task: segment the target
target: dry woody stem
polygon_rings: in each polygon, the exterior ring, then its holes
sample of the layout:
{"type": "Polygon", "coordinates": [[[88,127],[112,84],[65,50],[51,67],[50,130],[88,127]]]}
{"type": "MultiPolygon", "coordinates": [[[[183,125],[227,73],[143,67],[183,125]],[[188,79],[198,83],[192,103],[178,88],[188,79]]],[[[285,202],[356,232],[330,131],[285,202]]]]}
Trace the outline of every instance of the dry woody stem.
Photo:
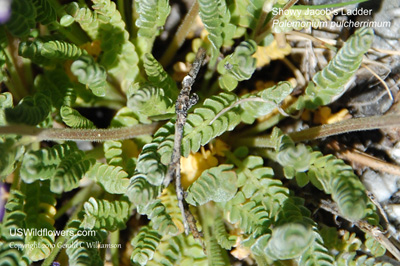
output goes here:
{"type": "Polygon", "coordinates": [[[205,57],[205,49],[200,48],[193,63],[192,67],[187,76],[185,76],[182,82],[182,89],[177,99],[175,108],[177,116],[175,124],[175,128],[174,145],[170,164],[165,178],[163,184],[164,186],[168,186],[175,177],[175,187],[178,200],[178,204],[182,214],[185,233],[188,234],[190,230],[195,238],[200,238],[200,234],[197,229],[194,218],[188,207],[187,203],[184,201],[185,195],[181,183],[180,163],[181,153],[181,145],[183,134],[184,124],[185,126],[188,111],[192,106],[196,104],[198,100],[198,96],[195,94],[190,95],[191,88],[193,84],[205,57]]]}

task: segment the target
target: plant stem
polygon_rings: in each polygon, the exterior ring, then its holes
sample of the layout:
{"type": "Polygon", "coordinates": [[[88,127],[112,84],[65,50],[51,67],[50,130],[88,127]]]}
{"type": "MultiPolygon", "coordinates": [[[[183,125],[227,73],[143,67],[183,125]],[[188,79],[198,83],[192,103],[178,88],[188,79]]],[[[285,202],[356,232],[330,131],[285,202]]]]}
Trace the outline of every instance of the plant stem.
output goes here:
{"type": "Polygon", "coordinates": [[[293,132],[289,134],[293,141],[298,142],[317,139],[340,134],[359,131],[378,129],[389,127],[400,127],[400,115],[386,115],[384,116],[375,116],[351,119],[332,124],[328,124],[314,127],[297,132],[293,132]]]}
{"type": "Polygon", "coordinates": [[[189,11],[182,22],[178,29],[169,46],[164,54],[160,60],[160,62],[164,67],[168,65],[173,57],[174,57],[177,51],[181,46],[183,43],[193,24],[196,18],[199,11],[199,5],[197,1],[198,0],[194,0],[192,5],[189,11]]]}
{"type": "Polygon", "coordinates": [[[46,129],[23,125],[13,125],[0,127],[0,135],[10,134],[31,136],[35,137],[35,141],[50,140],[71,140],[90,141],[97,142],[109,140],[119,140],[128,139],[143,135],[153,134],[161,125],[160,123],[152,123],[154,124],[145,125],[141,124],[130,127],[107,129],[82,129],[62,128],[64,129],[56,128],[48,128],[46,129]]]}
{"type": "MultiPolygon", "coordinates": [[[[290,133],[288,135],[293,141],[298,142],[313,140],[336,135],[358,131],[370,130],[391,127],[400,127],[400,115],[386,115],[384,116],[375,116],[351,119],[336,123],[313,127],[308,129],[290,133]]],[[[271,140],[269,135],[265,136],[236,139],[234,143],[230,143],[234,146],[239,146],[273,148],[274,144],[271,140]]]]}

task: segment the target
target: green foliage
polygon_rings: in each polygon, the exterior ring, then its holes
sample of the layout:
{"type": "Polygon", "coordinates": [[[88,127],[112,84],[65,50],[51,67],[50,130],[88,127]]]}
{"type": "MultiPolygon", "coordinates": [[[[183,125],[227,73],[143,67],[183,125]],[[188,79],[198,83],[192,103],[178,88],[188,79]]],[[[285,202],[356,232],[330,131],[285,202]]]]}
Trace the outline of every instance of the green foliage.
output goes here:
{"type": "Polygon", "coordinates": [[[46,71],[44,75],[38,75],[35,79],[34,84],[38,91],[50,96],[52,103],[54,107],[60,110],[64,106],[70,106],[75,103],[77,96],[75,89],[65,72],[58,69],[50,71],[46,71]]]}
{"type": "Polygon", "coordinates": [[[219,14],[219,10],[218,6],[222,1],[199,0],[200,17],[206,28],[209,33],[208,38],[213,45],[214,54],[218,51],[222,45],[222,18],[223,14],[219,14]]]}
{"type": "Polygon", "coordinates": [[[137,148],[135,143],[131,140],[126,140],[122,141],[106,141],[103,146],[105,158],[106,158],[109,165],[118,166],[122,167],[126,171],[128,175],[132,175],[134,169],[136,165],[137,148]]]}
{"type": "Polygon", "coordinates": [[[21,169],[21,177],[25,182],[30,183],[34,182],[36,180],[50,180],[50,190],[55,193],[60,193],[64,191],[69,191],[79,186],[79,181],[87,170],[94,164],[94,159],[86,159],[84,153],[77,148],[76,144],[72,142],[59,145],[56,145],[51,148],[44,148],[26,153],[23,159],[21,169]]]}
{"type": "Polygon", "coordinates": [[[229,11],[224,0],[215,1],[205,0],[200,0],[199,3],[200,16],[206,28],[209,33],[208,38],[213,45],[213,49],[211,53],[214,60],[219,55],[219,51],[223,44],[231,45],[233,36],[235,32],[236,26],[230,23],[231,16],[229,11]]]}
{"type": "Polygon", "coordinates": [[[84,218],[80,226],[81,227],[87,229],[92,229],[96,230],[105,229],[109,231],[114,231],[117,229],[123,229],[127,226],[125,225],[130,213],[130,204],[126,201],[120,200],[112,202],[105,200],[97,200],[92,197],[84,204],[84,218]]]}
{"type": "Polygon", "coordinates": [[[218,63],[218,71],[221,75],[219,78],[219,85],[224,89],[230,91],[234,90],[237,86],[239,81],[247,80],[251,77],[256,68],[256,59],[250,56],[257,51],[257,46],[255,42],[251,40],[240,43],[232,54],[226,57],[218,63]]]}
{"type": "Polygon", "coordinates": [[[163,89],[166,96],[172,99],[176,99],[178,95],[178,89],[175,82],[168,74],[163,68],[161,64],[154,58],[152,54],[146,53],[144,56],[144,68],[148,77],[148,80],[155,86],[163,89]]]}
{"type": "MultiPolygon", "coordinates": [[[[331,194],[333,199],[338,205],[339,209],[344,216],[350,220],[355,221],[363,218],[367,211],[367,198],[365,192],[365,188],[354,173],[351,167],[346,164],[332,155],[323,156],[322,152],[316,151],[312,151],[311,147],[307,147],[303,144],[293,145],[288,144],[283,148],[277,148],[276,161],[284,167],[284,173],[287,178],[292,178],[296,175],[296,180],[300,186],[305,186],[309,181],[319,189],[323,189],[326,193],[331,194]]],[[[273,138],[278,139],[280,134],[276,128],[273,134],[273,138]]],[[[283,146],[281,143],[276,146],[283,146]]]]}
{"type": "Polygon", "coordinates": [[[20,42],[18,51],[19,55],[25,58],[29,58],[33,62],[39,65],[43,65],[45,66],[52,65],[54,64],[53,60],[50,59],[46,57],[41,54],[43,46],[43,41],[37,38],[35,38],[37,39],[20,42]]]}
{"type": "Polygon", "coordinates": [[[2,241],[0,244],[0,265],[30,265],[30,261],[28,257],[24,256],[23,248],[25,235],[16,234],[16,230],[20,228],[25,228],[25,221],[26,215],[24,212],[23,208],[25,196],[22,192],[17,190],[12,190],[5,206],[6,211],[3,218],[2,225],[0,228],[0,233],[2,241]],[[13,242],[14,244],[13,246],[8,243],[13,242]]]}
{"type": "Polygon", "coordinates": [[[163,238],[154,255],[152,260],[147,263],[147,265],[152,266],[168,265],[169,266],[177,265],[192,266],[198,266],[207,265],[207,258],[203,251],[201,245],[191,236],[185,237],[181,234],[171,238],[163,238]]]}
{"type": "Polygon", "coordinates": [[[247,99],[247,97],[250,99],[254,97],[262,98],[263,102],[257,101],[251,102],[245,102],[241,104],[241,118],[243,122],[250,124],[254,122],[255,118],[263,116],[268,114],[272,112],[293,90],[292,86],[287,82],[279,82],[278,85],[265,89],[261,91],[256,94],[249,94],[241,97],[241,99],[247,99]]]}
{"type": "Polygon", "coordinates": [[[130,183],[127,191],[126,194],[132,203],[136,206],[144,206],[150,202],[154,201],[155,198],[158,197],[161,192],[160,190],[160,186],[155,186],[151,184],[147,181],[147,176],[142,174],[136,174],[130,179],[130,183]]]}
{"type": "Polygon", "coordinates": [[[371,45],[374,35],[373,30],[368,28],[361,28],[354,33],[345,43],[335,56],[322,71],[319,72],[312,77],[313,82],[310,82],[306,90],[306,94],[299,99],[298,109],[305,107],[310,108],[315,108],[319,106],[328,104],[344,93],[346,83],[352,78],[355,72],[360,66],[363,55],[367,52],[371,45]]]}
{"type": "Polygon", "coordinates": [[[45,25],[49,24],[56,21],[57,18],[55,9],[53,7],[49,2],[48,0],[33,0],[32,2],[36,10],[36,20],[42,24],[45,25]]]}
{"type": "Polygon", "coordinates": [[[174,105],[174,101],[165,95],[164,89],[160,88],[156,88],[150,85],[146,84],[134,84],[130,89],[128,93],[128,99],[127,106],[132,110],[139,113],[144,116],[152,116],[159,115],[167,113],[173,113],[175,109],[174,105]]]}
{"type": "Polygon", "coordinates": [[[229,250],[236,242],[237,237],[232,235],[231,235],[226,231],[223,219],[221,216],[217,216],[214,221],[214,225],[213,229],[215,237],[219,245],[223,248],[229,250]]]}
{"type": "Polygon", "coordinates": [[[141,214],[146,215],[151,221],[151,226],[162,234],[164,235],[167,234],[175,235],[178,230],[171,217],[167,212],[165,205],[161,202],[162,201],[158,199],[152,201],[147,205],[143,207],[138,205],[137,211],[141,214]]]}
{"type": "Polygon", "coordinates": [[[9,30],[11,34],[17,37],[25,37],[29,35],[31,29],[35,27],[35,22],[36,12],[35,8],[33,4],[30,0],[20,0],[18,1],[12,1],[11,8],[11,16],[9,20],[6,24],[7,29],[9,30]]]}
{"type": "Polygon", "coordinates": [[[23,154],[25,150],[25,147],[23,146],[18,147],[17,142],[17,141],[12,138],[8,137],[4,138],[0,137],[0,150],[4,152],[4,153],[0,158],[0,179],[7,176],[12,173],[15,169],[23,154]]]}
{"type": "Polygon", "coordinates": [[[128,175],[121,167],[104,164],[97,162],[87,173],[88,178],[89,178],[100,183],[107,192],[114,194],[122,194],[126,192],[129,185],[128,175]]]}
{"type": "Polygon", "coordinates": [[[230,200],[235,194],[237,189],[236,184],[237,179],[234,171],[231,171],[232,167],[231,165],[221,165],[207,170],[202,173],[202,174],[187,190],[188,194],[186,198],[187,202],[193,205],[202,205],[210,201],[218,202],[230,200]]]}
{"type": "MultiPolygon", "coordinates": [[[[228,111],[218,118],[210,126],[210,123],[221,110],[233,104],[237,99],[237,95],[230,93],[221,93],[221,94],[213,96],[205,100],[202,106],[195,109],[193,113],[189,114],[184,129],[185,134],[182,141],[182,153],[186,158],[190,152],[197,152],[200,148],[200,146],[207,144],[209,141],[227,131],[233,130],[240,122],[240,117],[235,108],[228,111]]],[[[158,152],[161,156],[161,162],[164,164],[168,164],[172,153],[173,137],[172,135],[174,131],[173,125],[169,123],[157,132],[156,131],[154,141],[164,138],[162,143],[159,145],[158,152]]]]}
{"type": "Polygon", "coordinates": [[[142,47],[142,52],[146,53],[151,52],[152,46],[154,40],[160,33],[171,10],[171,8],[167,0],[153,0],[147,1],[145,0],[135,1],[136,12],[140,15],[134,24],[139,28],[137,34],[139,38],[144,38],[146,41],[146,47],[142,47]]]}
{"type": "Polygon", "coordinates": [[[41,48],[41,52],[40,50],[41,55],[50,59],[60,59],[64,60],[69,59],[76,59],[80,57],[80,56],[84,54],[84,51],[75,45],[64,41],[55,40],[57,41],[51,41],[43,43],[43,45],[41,48]]]}
{"type": "Polygon", "coordinates": [[[272,260],[284,260],[298,257],[306,251],[313,242],[313,234],[311,229],[307,227],[302,224],[293,223],[289,223],[284,225],[274,228],[271,236],[267,235],[260,237],[254,245],[253,244],[252,251],[257,255],[261,255],[263,254],[272,260]]]}
{"type": "Polygon", "coordinates": [[[318,266],[316,265],[325,266],[333,266],[334,264],[334,260],[333,256],[329,253],[328,249],[324,246],[324,244],[323,240],[321,236],[318,232],[317,233],[315,227],[314,230],[314,237],[315,239],[313,245],[312,245],[301,255],[299,264],[301,265],[310,266],[318,266]]]}
{"type": "Polygon", "coordinates": [[[141,265],[146,265],[148,261],[153,258],[154,253],[161,241],[161,235],[155,230],[153,230],[146,226],[143,226],[137,235],[132,239],[131,244],[134,249],[131,256],[131,260],[133,263],[137,263],[141,265]]]}
{"type": "Polygon", "coordinates": [[[48,96],[42,93],[37,93],[32,97],[27,95],[18,105],[13,108],[9,108],[5,109],[6,119],[8,123],[20,123],[30,125],[36,125],[45,120],[49,114],[51,110],[51,102],[48,96]]]}
{"type": "Polygon", "coordinates": [[[75,2],[69,6],[70,9],[75,11],[71,14],[71,15],[80,26],[89,36],[92,40],[96,40],[98,38],[100,21],[98,17],[97,13],[93,12],[88,8],[84,7],[79,9],[78,4],[75,2]]]}
{"type": "MultiPolygon", "coordinates": [[[[182,155],[188,157],[190,153],[198,153],[189,157],[192,169],[201,172],[185,193],[185,203],[189,205],[205,242],[206,255],[199,241],[183,234],[183,220],[173,185],[164,188],[163,183],[174,146],[175,118],[165,123],[155,133],[124,140],[109,140],[83,153],[74,142],[52,142],[34,143],[35,138],[13,134],[0,137],[0,177],[7,182],[12,182],[5,215],[0,225],[0,265],[26,265],[44,258],[47,265],[60,251],[56,244],[65,244],[68,262],[62,256],[56,257],[63,265],[104,265],[109,256],[106,244],[126,241],[136,235],[131,241],[133,252],[128,255],[132,263],[142,265],[226,265],[237,262],[228,255],[234,248],[246,250],[259,265],[281,264],[318,265],[380,265],[374,258],[384,255],[385,249],[372,237],[346,233],[339,239],[339,228],[325,229],[304,205],[304,193],[292,188],[295,182],[307,192],[309,183],[331,195],[344,217],[354,222],[362,220],[373,226],[380,226],[375,207],[366,197],[364,188],[350,167],[331,155],[325,155],[302,143],[296,144],[277,128],[268,139],[273,148],[265,148],[259,153],[242,146],[233,151],[216,140],[219,136],[231,146],[237,138],[244,138],[244,144],[252,140],[248,133],[260,133],[283,117],[272,113],[294,90],[287,81],[250,94],[246,92],[259,87],[261,72],[255,75],[257,58],[253,57],[258,45],[266,45],[259,38],[268,33],[269,41],[275,37],[269,33],[290,30],[279,25],[269,28],[272,16],[271,8],[284,5],[287,1],[199,0],[199,12],[210,42],[198,37],[199,31],[195,30],[191,50],[196,51],[200,46],[208,48],[208,69],[197,77],[193,89],[202,99],[187,116],[182,143],[182,155]],[[59,230],[65,223],[67,218],[66,236],[55,239],[54,234],[34,235],[11,235],[11,229],[59,230]],[[22,250],[10,246],[11,241],[16,245],[28,244],[36,248],[22,250]],[[218,164],[210,168],[207,162],[210,158],[218,164]],[[268,120],[261,122],[255,120],[261,117],[268,120]],[[281,180],[281,173],[289,180],[281,180]]],[[[183,36],[172,36],[166,21],[172,9],[167,0],[136,1],[133,6],[127,6],[125,1],[99,0],[70,2],[64,6],[53,0],[13,0],[11,19],[0,30],[0,82],[8,92],[0,94],[0,122],[1,130],[27,129],[13,123],[20,123],[38,127],[42,134],[49,132],[45,128],[61,124],[74,128],[90,128],[92,133],[97,131],[93,123],[77,111],[87,107],[97,114],[115,114],[109,128],[129,127],[169,118],[175,114],[175,102],[179,94],[177,83],[186,70],[155,60],[164,51],[151,51],[164,45],[178,54],[191,46],[186,44],[181,48],[169,40],[183,39],[194,17],[184,19],[177,32],[183,36]],[[169,31],[159,38],[164,27],[169,31]]],[[[344,45],[326,67],[315,75],[305,91],[297,90],[286,112],[329,104],[340,96],[358,68],[373,39],[372,29],[360,29],[344,45]]],[[[325,16],[307,15],[305,7],[293,6],[292,10],[301,10],[297,16],[290,12],[280,18],[282,25],[289,21],[316,22],[331,19],[325,16]]],[[[114,265],[122,253],[112,247],[111,254],[114,265]]],[[[79,130],[83,139],[87,137],[84,130],[79,130]]],[[[181,60],[182,55],[169,62],[181,60]]]]}
{"type": "Polygon", "coordinates": [[[93,123],[93,122],[84,117],[76,110],[68,106],[62,106],[60,110],[60,112],[62,119],[67,126],[74,128],[87,128],[91,129],[96,128],[93,123]]]}
{"type": "Polygon", "coordinates": [[[69,263],[72,265],[82,266],[87,265],[100,266],[104,265],[103,259],[100,255],[99,245],[101,245],[107,236],[107,231],[103,230],[87,230],[78,226],[82,223],[78,220],[73,220],[68,224],[68,228],[67,233],[73,235],[65,244],[67,248],[66,252],[69,258],[69,263]]]}
{"type": "MultiPolygon", "coordinates": [[[[25,229],[38,230],[42,229],[50,231],[54,231],[54,218],[56,201],[55,196],[49,189],[49,182],[43,182],[37,181],[30,184],[25,184],[22,190],[26,197],[24,207],[24,212],[26,213],[25,224],[25,229]]],[[[47,257],[51,252],[55,238],[54,234],[45,234],[39,235],[34,233],[32,234],[27,234],[25,238],[25,243],[29,247],[25,251],[25,255],[29,257],[33,261],[41,260],[47,257]]]]}
{"type": "Polygon", "coordinates": [[[106,81],[107,75],[106,71],[102,65],[97,64],[91,56],[82,56],[78,59],[71,65],[71,70],[73,74],[77,76],[79,82],[85,85],[92,90],[93,94],[97,96],[105,96],[106,90],[106,81]]]}

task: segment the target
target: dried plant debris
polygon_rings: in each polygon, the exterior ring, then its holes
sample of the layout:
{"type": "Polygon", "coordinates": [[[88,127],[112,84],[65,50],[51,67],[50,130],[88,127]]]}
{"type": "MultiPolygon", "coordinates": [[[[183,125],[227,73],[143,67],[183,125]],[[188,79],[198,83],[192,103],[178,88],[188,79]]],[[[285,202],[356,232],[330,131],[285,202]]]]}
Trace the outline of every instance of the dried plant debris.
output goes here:
{"type": "Polygon", "coordinates": [[[170,1],[166,0],[111,1],[3,0],[0,27],[0,265],[320,265],[400,265],[399,236],[400,153],[399,72],[398,4],[393,1],[323,1],[269,0],[265,1],[229,0],[170,1]]]}

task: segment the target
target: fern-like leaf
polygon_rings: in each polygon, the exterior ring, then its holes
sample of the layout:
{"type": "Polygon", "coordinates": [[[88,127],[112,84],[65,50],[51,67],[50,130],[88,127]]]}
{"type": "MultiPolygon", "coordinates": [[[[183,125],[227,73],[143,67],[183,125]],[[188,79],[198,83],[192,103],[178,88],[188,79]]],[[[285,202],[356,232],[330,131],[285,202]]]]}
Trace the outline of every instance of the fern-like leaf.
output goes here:
{"type": "Polygon", "coordinates": [[[150,85],[142,85],[136,84],[129,90],[128,101],[127,106],[135,112],[141,113],[142,115],[151,116],[159,115],[167,113],[173,113],[175,108],[174,103],[170,98],[166,96],[162,88],[156,88],[150,85]]]}
{"type": "Polygon", "coordinates": [[[241,106],[242,110],[241,111],[241,118],[243,122],[250,124],[254,122],[255,118],[260,117],[266,115],[270,113],[291,93],[293,89],[289,82],[281,82],[277,85],[263,90],[256,94],[252,94],[241,97],[243,99],[257,97],[262,98],[263,102],[259,101],[249,102],[244,102],[241,106]]]}
{"type": "Polygon", "coordinates": [[[48,0],[32,0],[32,4],[33,3],[36,10],[36,20],[42,24],[45,25],[49,24],[57,20],[56,12],[52,5],[50,4],[48,0]]]}
{"type": "Polygon", "coordinates": [[[61,117],[65,124],[73,128],[81,128],[92,129],[96,128],[93,123],[93,122],[83,116],[76,110],[68,106],[62,106],[60,110],[61,117]]]}
{"type": "Polygon", "coordinates": [[[38,75],[35,79],[35,87],[40,91],[47,95],[50,95],[54,107],[60,110],[62,106],[70,106],[75,103],[77,97],[74,86],[73,86],[65,72],[59,69],[54,70],[45,72],[45,75],[38,75]]]}
{"type": "Polygon", "coordinates": [[[85,266],[86,265],[101,266],[105,265],[99,251],[98,244],[102,243],[106,239],[107,235],[107,231],[103,230],[87,230],[79,227],[81,221],[77,220],[73,220],[73,221],[69,223],[67,231],[69,235],[73,235],[66,243],[67,248],[66,252],[69,258],[69,265],[85,266]]]}
{"type": "Polygon", "coordinates": [[[172,99],[176,99],[179,92],[175,81],[168,74],[163,68],[161,64],[154,58],[152,54],[148,53],[144,55],[144,68],[150,82],[157,87],[164,89],[165,95],[172,99]]]}
{"type": "Polygon", "coordinates": [[[127,178],[128,174],[120,167],[118,167],[100,163],[96,163],[87,173],[88,178],[96,181],[101,184],[106,191],[113,194],[122,194],[126,192],[129,185],[129,179],[127,178]]]}
{"type": "Polygon", "coordinates": [[[217,71],[222,75],[219,78],[219,84],[222,88],[226,90],[231,91],[237,87],[238,82],[249,79],[252,75],[256,68],[256,59],[251,56],[256,52],[257,46],[255,42],[251,40],[242,42],[235,50],[234,53],[226,57],[218,63],[217,71]]]}
{"type": "Polygon", "coordinates": [[[104,154],[108,164],[114,166],[120,166],[126,171],[128,175],[132,175],[134,170],[136,166],[136,162],[138,153],[138,148],[135,142],[131,140],[124,140],[122,141],[107,141],[103,143],[104,154]]]}
{"type": "Polygon", "coordinates": [[[93,229],[97,230],[101,229],[105,229],[109,231],[114,231],[117,229],[123,229],[126,227],[126,223],[130,214],[130,206],[128,202],[122,200],[118,200],[111,202],[104,200],[97,200],[91,197],[88,201],[84,203],[84,218],[80,226],[86,229],[93,229]]]}
{"type": "Polygon", "coordinates": [[[79,181],[85,173],[94,163],[94,159],[84,159],[84,153],[78,149],[75,143],[71,142],[59,145],[56,145],[51,148],[44,148],[37,151],[32,151],[25,154],[21,168],[21,177],[25,182],[30,183],[36,180],[46,180],[50,179],[51,185],[51,192],[60,193],[63,191],[69,191],[79,186],[79,181]]]}
{"type": "Polygon", "coordinates": [[[37,93],[32,97],[27,95],[18,105],[13,108],[7,108],[5,111],[7,122],[12,123],[21,123],[29,125],[36,125],[45,120],[49,114],[51,110],[51,102],[49,98],[45,94],[41,93],[37,93]]]}
{"type": "Polygon", "coordinates": [[[126,194],[134,206],[141,206],[143,207],[152,202],[159,196],[161,187],[159,186],[154,186],[148,182],[146,176],[142,174],[135,174],[130,180],[130,184],[126,193],[126,194]]]}
{"type": "Polygon", "coordinates": [[[272,230],[272,235],[265,235],[259,238],[256,243],[252,246],[252,250],[255,254],[260,255],[265,254],[269,259],[274,260],[282,260],[294,258],[298,257],[306,251],[312,244],[314,240],[314,235],[312,229],[308,227],[303,224],[297,223],[289,223],[284,225],[277,227],[272,230]]]}
{"type": "Polygon", "coordinates": [[[229,250],[236,242],[237,237],[233,235],[229,235],[226,231],[225,227],[224,222],[221,216],[217,215],[219,216],[215,217],[215,222],[213,228],[213,232],[218,243],[222,248],[229,250]]]}
{"type": "Polygon", "coordinates": [[[195,266],[208,265],[207,259],[201,246],[192,236],[186,237],[182,234],[171,238],[163,238],[163,239],[154,254],[152,259],[146,264],[149,266],[157,266],[166,265],[170,266],[177,265],[191,265],[195,266]]]}
{"type": "MultiPolygon", "coordinates": [[[[122,19],[120,14],[116,7],[115,3],[109,0],[93,0],[94,5],[93,6],[94,11],[100,21],[98,30],[98,34],[95,39],[99,39],[101,42],[101,47],[104,53],[103,54],[100,61],[102,65],[106,67],[108,74],[120,84],[123,91],[127,92],[130,85],[139,79],[139,66],[138,68],[139,59],[134,46],[129,40],[129,34],[125,28],[125,23],[122,19]]],[[[96,20],[96,15],[93,19],[96,20]]]]}
{"type": "Polygon", "coordinates": [[[149,204],[143,207],[139,206],[136,210],[141,214],[147,215],[148,219],[152,220],[151,221],[151,226],[162,234],[169,234],[173,235],[177,233],[177,229],[178,230],[171,217],[167,212],[165,207],[162,203],[161,200],[158,199],[153,201],[149,204]]]}
{"type": "Polygon", "coordinates": [[[201,175],[188,189],[188,194],[186,198],[187,202],[193,205],[202,205],[210,201],[219,202],[228,201],[233,198],[236,192],[237,188],[236,183],[237,179],[234,171],[231,171],[233,167],[232,165],[225,165],[223,164],[204,171],[201,175]]]}
{"type": "Polygon", "coordinates": [[[305,107],[310,108],[315,108],[321,105],[325,105],[330,103],[343,94],[345,85],[350,79],[359,67],[361,63],[363,55],[367,52],[371,45],[374,35],[373,30],[368,28],[363,28],[356,31],[355,34],[350,37],[336,55],[323,70],[319,72],[312,78],[313,82],[310,82],[306,90],[306,95],[302,98],[300,98],[298,109],[305,107]]]}
{"type": "Polygon", "coordinates": [[[268,210],[263,206],[262,202],[253,200],[247,200],[243,192],[239,191],[232,200],[229,201],[225,204],[221,205],[221,208],[228,214],[228,218],[229,222],[234,223],[239,223],[240,228],[244,230],[246,233],[257,232],[263,228],[267,228],[270,223],[270,216],[268,210]]]}
{"type": "MultiPolygon", "coordinates": [[[[182,153],[186,158],[190,152],[197,152],[200,148],[201,145],[205,145],[211,140],[225,132],[233,130],[235,126],[239,124],[240,118],[235,108],[228,111],[217,119],[210,125],[210,123],[221,110],[233,104],[237,99],[236,95],[232,93],[223,93],[211,97],[205,100],[202,107],[196,108],[193,113],[188,115],[184,130],[184,136],[182,142],[182,153]]],[[[155,134],[155,138],[164,138],[158,149],[158,152],[161,156],[161,162],[166,165],[169,163],[172,151],[174,126],[168,123],[155,134]]]]}
{"type": "Polygon", "coordinates": [[[106,71],[103,66],[97,64],[91,56],[83,56],[76,60],[75,60],[71,66],[71,70],[73,74],[77,76],[79,82],[85,85],[91,89],[94,95],[99,96],[105,96],[106,86],[106,81],[107,75],[106,71]]]}
{"type": "MultiPolygon", "coordinates": [[[[340,211],[345,217],[352,221],[361,220],[366,214],[368,209],[367,204],[368,201],[365,192],[365,188],[358,178],[354,173],[352,168],[332,155],[323,156],[321,152],[317,151],[313,152],[311,148],[301,144],[296,146],[292,143],[287,142],[286,145],[278,144],[276,145],[282,147],[276,157],[278,162],[285,167],[285,175],[290,178],[297,174],[296,179],[297,178],[301,179],[301,185],[305,185],[310,181],[317,187],[332,195],[333,200],[337,203],[340,211]],[[298,174],[308,170],[307,174],[298,174]],[[298,160],[300,156],[302,159],[298,160]]],[[[278,130],[274,130],[273,138],[283,140],[285,139],[279,136],[278,130]]]]}
{"type": "MultiPolygon", "coordinates": [[[[24,208],[24,212],[26,213],[26,228],[33,230],[47,229],[49,231],[54,231],[54,216],[56,212],[55,206],[56,202],[55,195],[50,192],[49,182],[41,182],[37,181],[31,184],[24,184],[23,190],[26,197],[24,208]]],[[[33,247],[26,250],[26,255],[33,261],[41,260],[48,257],[52,249],[55,238],[54,234],[45,234],[41,235],[33,234],[32,235],[28,234],[25,238],[25,242],[28,246],[33,247]]]]}
{"type": "Polygon", "coordinates": [[[152,259],[155,251],[157,247],[161,241],[161,235],[155,230],[151,229],[147,226],[143,226],[140,230],[138,234],[132,239],[131,244],[134,249],[131,255],[131,260],[133,263],[137,263],[141,265],[146,265],[148,261],[152,259]]]}
{"type": "Polygon", "coordinates": [[[37,38],[31,41],[24,41],[20,42],[18,50],[19,55],[23,57],[28,58],[33,62],[39,65],[43,65],[45,66],[52,65],[54,64],[54,60],[52,60],[42,55],[41,53],[43,45],[43,41],[37,38]]]}
{"type": "Polygon", "coordinates": [[[78,4],[76,3],[71,3],[72,7],[73,8],[69,8],[76,11],[70,14],[73,18],[74,18],[76,22],[78,22],[82,29],[89,35],[92,40],[96,40],[97,39],[99,35],[99,31],[100,21],[99,21],[97,13],[93,12],[88,8],[85,7],[83,8],[78,9],[78,4]]]}
{"type": "Polygon", "coordinates": [[[10,33],[17,37],[25,37],[29,34],[31,29],[35,27],[35,23],[36,11],[33,4],[30,0],[20,0],[18,1],[12,1],[11,8],[11,16],[9,20],[6,24],[6,26],[10,33]]]}
{"type": "Polygon", "coordinates": [[[24,254],[23,250],[24,240],[25,236],[20,234],[16,234],[17,229],[25,227],[25,221],[26,215],[23,210],[24,201],[25,197],[24,194],[16,190],[12,190],[6,205],[5,206],[6,211],[3,218],[0,232],[1,238],[4,242],[0,242],[0,265],[8,265],[17,266],[22,265],[26,266],[30,265],[31,261],[24,254]],[[9,244],[13,242],[13,245],[9,244]]]}
{"type": "Polygon", "coordinates": [[[66,41],[54,40],[56,41],[51,41],[43,43],[43,45],[41,49],[41,54],[45,57],[49,58],[50,59],[63,59],[61,60],[72,59],[70,60],[76,59],[85,54],[84,50],[71,43],[65,42],[66,41]]]}
{"type": "Polygon", "coordinates": [[[139,16],[135,23],[139,29],[137,35],[138,33],[139,38],[146,38],[146,47],[143,52],[147,53],[151,51],[153,44],[154,38],[160,34],[161,30],[164,25],[169,14],[171,10],[171,8],[167,0],[152,0],[148,1],[144,0],[135,1],[136,10],[139,16]]]}
{"type": "Polygon", "coordinates": [[[316,228],[314,228],[314,234],[315,240],[313,244],[301,255],[299,264],[301,265],[308,266],[334,266],[334,260],[333,256],[329,253],[328,249],[323,245],[323,240],[319,233],[316,230],[316,228]]]}
{"type": "Polygon", "coordinates": [[[208,38],[213,45],[214,49],[213,55],[216,55],[222,45],[223,41],[222,36],[222,20],[220,16],[218,6],[221,1],[199,0],[199,13],[203,23],[204,23],[205,27],[209,33],[208,38]]]}

